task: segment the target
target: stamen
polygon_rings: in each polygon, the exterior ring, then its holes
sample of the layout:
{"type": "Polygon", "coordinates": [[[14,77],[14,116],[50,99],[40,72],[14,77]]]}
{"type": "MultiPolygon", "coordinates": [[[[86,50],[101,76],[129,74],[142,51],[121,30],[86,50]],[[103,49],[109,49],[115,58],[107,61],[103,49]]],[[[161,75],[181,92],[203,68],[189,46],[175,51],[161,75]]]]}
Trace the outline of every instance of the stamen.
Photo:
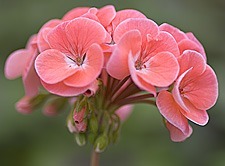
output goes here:
{"type": "Polygon", "coordinates": [[[141,70],[142,68],[142,64],[141,60],[138,59],[135,63],[135,66],[136,70],[141,70]]]}

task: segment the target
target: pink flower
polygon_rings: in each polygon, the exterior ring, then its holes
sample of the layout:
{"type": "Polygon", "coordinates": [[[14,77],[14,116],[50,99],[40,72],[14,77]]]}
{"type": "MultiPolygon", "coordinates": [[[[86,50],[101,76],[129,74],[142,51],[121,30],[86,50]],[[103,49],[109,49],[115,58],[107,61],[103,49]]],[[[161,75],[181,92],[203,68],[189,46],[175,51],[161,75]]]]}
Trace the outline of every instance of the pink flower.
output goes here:
{"type": "Polygon", "coordinates": [[[165,31],[171,34],[175,39],[178,44],[179,49],[180,51],[180,55],[186,50],[194,50],[200,53],[206,61],[206,55],[203,46],[201,44],[194,35],[194,34],[190,32],[186,33],[183,32],[177,28],[170,25],[166,23],[163,24],[159,26],[159,28],[161,31],[165,31]]]}
{"type": "Polygon", "coordinates": [[[208,121],[208,115],[206,111],[212,107],[215,103],[217,99],[218,95],[218,84],[216,76],[214,72],[210,66],[206,64],[205,59],[198,52],[192,51],[185,51],[178,59],[180,66],[180,71],[179,76],[174,84],[173,88],[172,93],[165,91],[161,91],[158,96],[156,102],[160,112],[163,115],[167,122],[167,128],[169,129],[172,141],[182,141],[191,135],[192,130],[188,123],[188,119],[197,124],[201,125],[205,125],[208,121]]]}
{"type": "Polygon", "coordinates": [[[152,21],[148,19],[128,19],[119,24],[114,33],[114,41],[118,43],[113,52],[111,56],[107,65],[107,70],[110,75],[115,78],[120,80],[130,75],[137,86],[140,88],[150,92],[151,93],[156,94],[156,90],[154,86],[161,87],[169,86],[176,78],[179,71],[179,67],[178,63],[176,59],[179,55],[179,50],[177,44],[175,40],[169,33],[165,32],[159,31],[158,26],[152,21]]]}
{"type": "Polygon", "coordinates": [[[37,44],[36,39],[36,35],[33,35],[29,40],[25,49],[21,49],[13,52],[8,58],[5,65],[5,74],[6,78],[10,79],[14,79],[19,77],[22,76],[23,84],[24,84],[25,92],[27,96],[35,96],[38,92],[38,90],[40,86],[40,82],[39,77],[38,77],[34,68],[34,61],[38,54],[37,44]]]}
{"type": "Polygon", "coordinates": [[[51,48],[41,53],[37,58],[35,63],[35,67],[38,74],[42,81],[43,86],[50,92],[58,95],[65,96],[73,96],[81,94],[85,92],[91,85],[96,79],[100,73],[103,66],[104,59],[102,50],[99,45],[105,42],[106,38],[106,32],[104,28],[97,22],[86,18],[76,18],[76,19],[62,23],[57,26],[50,31],[47,36],[47,40],[51,48]]]}

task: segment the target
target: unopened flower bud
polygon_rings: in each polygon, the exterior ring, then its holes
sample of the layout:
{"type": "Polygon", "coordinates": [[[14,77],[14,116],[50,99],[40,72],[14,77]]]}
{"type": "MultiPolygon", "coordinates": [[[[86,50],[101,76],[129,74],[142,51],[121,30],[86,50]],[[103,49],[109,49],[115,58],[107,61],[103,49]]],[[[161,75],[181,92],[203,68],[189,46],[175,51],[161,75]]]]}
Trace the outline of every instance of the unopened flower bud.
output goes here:
{"type": "Polygon", "coordinates": [[[97,136],[97,133],[93,133],[91,132],[89,133],[88,134],[88,141],[92,144],[94,144],[95,141],[97,136]]]}
{"type": "Polygon", "coordinates": [[[78,132],[85,132],[87,128],[87,120],[85,119],[84,118],[81,122],[77,123],[75,121],[75,125],[76,127],[78,132]]]}
{"type": "Polygon", "coordinates": [[[118,115],[119,116],[121,121],[124,121],[128,118],[132,111],[133,106],[131,105],[126,105],[121,107],[116,111],[117,116],[118,115]]]}
{"type": "Polygon", "coordinates": [[[98,83],[98,82],[96,79],[91,85],[88,90],[84,93],[85,96],[90,97],[94,95],[98,89],[99,88],[98,83]]]}
{"type": "Polygon", "coordinates": [[[16,110],[21,113],[24,114],[28,114],[32,112],[33,111],[33,107],[31,103],[31,100],[32,98],[28,96],[25,96],[19,100],[16,104],[16,110]]]}
{"type": "Polygon", "coordinates": [[[79,112],[75,110],[74,113],[73,118],[75,123],[81,123],[79,122],[83,121],[85,115],[86,109],[87,108],[82,108],[79,112]]]}
{"type": "Polygon", "coordinates": [[[98,131],[98,121],[95,115],[92,115],[90,120],[89,123],[90,130],[94,133],[97,133],[98,131]]]}
{"type": "Polygon", "coordinates": [[[75,139],[78,145],[80,146],[84,146],[86,143],[86,135],[83,133],[78,133],[75,135],[75,139]]]}
{"type": "Polygon", "coordinates": [[[99,136],[96,140],[94,144],[94,148],[97,153],[100,153],[104,151],[108,145],[109,141],[108,142],[108,138],[106,134],[103,134],[99,136]]]}
{"type": "Polygon", "coordinates": [[[54,99],[46,104],[43,110],[43,113],[47,116],[52,116],[56,115],[60,112],[62,111],[65,106],[67,100],[64,98],[57,98],[55,99],[54,99]]]}
{"type": "Polygon", "coordinates": [[[67,122],[67,127],[70,133],[77,133],[78,132],[76,127],[75,126],[74,121],[73,123],[72,119],[68,119],[67,122]]]}

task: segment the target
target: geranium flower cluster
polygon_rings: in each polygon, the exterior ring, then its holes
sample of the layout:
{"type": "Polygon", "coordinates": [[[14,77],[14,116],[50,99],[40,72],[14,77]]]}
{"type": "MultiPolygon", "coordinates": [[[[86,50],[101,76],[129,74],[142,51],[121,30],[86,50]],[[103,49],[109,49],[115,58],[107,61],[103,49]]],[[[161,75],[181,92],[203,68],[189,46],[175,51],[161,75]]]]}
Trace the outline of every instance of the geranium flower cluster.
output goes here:
{"type": "Polygon", "coordinates": [[[25,96],[16,105],[17,110],[22,113],[30,113],[44,102],[43,110],[46,115],[54,115],[66,108],[67,105],[71,105],[71,111],[68,116],[67,123],[69,131],[76,134],[76,139],[79,145],[83,145],[87,140],[93,144],[97,152],[103,151],[108,144],[114,142],[118,136],[121,122],[128,116],[134,103],[143,103],[152,104],[157,106],[173,141],[183,141],[191,135],[192,131],[189,120],[199,125],[205,125],[209,120],[207,112],[216,102],[218,95],[218,84],[216,76],[213,70],[207,63],[206,55],[203,46],[192,33],[185,33],[173,26],[166,23],[158,25],[139,11],[130,9],[117,11],[113,6],[109,5],[99,9],[95,8],[81,7],[75,8],[68,12],[60,19],[53,19],[44,24],[37,34],[33,35],[29,40],[25,49],[21,49],[14,52],[8,57],[5,67],[5,74],[8,79],[14,79],[21,76],[25,90],[25,96]]]}

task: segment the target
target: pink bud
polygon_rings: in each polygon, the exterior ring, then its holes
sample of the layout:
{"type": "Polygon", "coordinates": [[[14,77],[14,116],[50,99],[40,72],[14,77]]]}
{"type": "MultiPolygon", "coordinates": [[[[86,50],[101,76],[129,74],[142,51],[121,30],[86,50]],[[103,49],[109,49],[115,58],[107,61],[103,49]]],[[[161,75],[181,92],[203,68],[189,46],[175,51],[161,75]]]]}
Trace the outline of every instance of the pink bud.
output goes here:
{"type": "Polygon", "coordinates": [[[89,97],[94,95],[98,89],[99,87],[98,86],[98,82],[96,79],[90,86],[88,90],[83,94],[88,97],[89,97]]]}
{"type": "Polygon", "coordinates": [[[116,113],[120,118],[121,121],[124,121],[128,118],[132,111],[133,106],[131,105],[126,105],[124,106],[123,106],[116,111],[116,113]]]}
{"type": "Polygon", "coordinates": [[[77,128],[78,132],[85,132],[87,128],[87,122],[88,121],[84,120],[79,123],[76,123],[75,121],[76,130],[77,128]]]}
{"type": "Polygon", "coordinates": [[[19,100],[16,104],[16,110],[21,113],[24,114],[28,114],[32,112],[32,104],[30,103],[31,97],[27,96],[25,96],[19,100]]]}
{"type": "Polygon", "coordinates": [[[73,118],[75,123],[81,123],[79,122],[83,121],[85,115],[86,109],[84,108],[82,108],[81,111],[77,112],[75,109],[73,118]]]}
{"type": "Polygon", "coordinates": [[[46,105],[43,110],[44,115],[48,116],[52,116],[57,115],[58,111],[56,107],[52,104],[48,104],[50,105],[46,105]]]}

